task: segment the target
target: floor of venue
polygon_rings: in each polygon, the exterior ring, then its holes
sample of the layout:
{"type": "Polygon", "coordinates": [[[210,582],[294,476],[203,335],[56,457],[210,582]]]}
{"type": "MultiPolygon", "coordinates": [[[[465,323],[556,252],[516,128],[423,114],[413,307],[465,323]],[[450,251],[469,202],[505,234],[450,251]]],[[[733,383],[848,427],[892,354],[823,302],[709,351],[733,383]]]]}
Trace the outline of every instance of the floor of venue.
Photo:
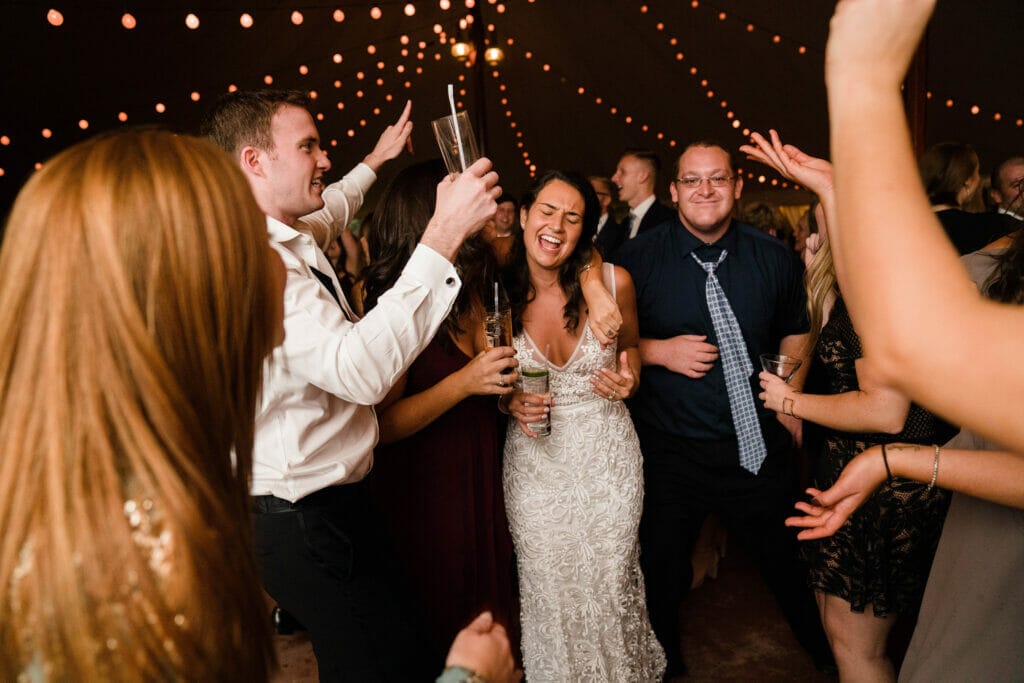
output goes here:
{"type": "MultiPolygon", "coordinates": [[[[829,683],[839,680],[834,676],[820,673],[799,647],[768,590],[751,564],[739,548],[730,545],[727,556],[720,560],[717,579],[708,579],[691,593],[682,612],[684,654],[690,674],[675,680],[695,683],[736,681],[829,683]]],[[[276,683],[316,681],[316,665],[308,639],[304,633],[276,637],[281,668],[276,683]]]]}

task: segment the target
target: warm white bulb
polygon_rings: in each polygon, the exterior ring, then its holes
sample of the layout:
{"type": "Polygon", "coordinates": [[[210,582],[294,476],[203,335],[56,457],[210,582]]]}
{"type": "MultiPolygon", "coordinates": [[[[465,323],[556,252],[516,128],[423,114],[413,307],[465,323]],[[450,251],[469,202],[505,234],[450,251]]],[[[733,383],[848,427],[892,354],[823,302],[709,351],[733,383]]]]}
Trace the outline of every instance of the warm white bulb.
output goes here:
{"type": "Polygon", "coordinates": [[[484,58],[486,62],[492,66],[497,66],[504,58],[504,52],[499,46],[489,46],[484,53],[484,58]]]}

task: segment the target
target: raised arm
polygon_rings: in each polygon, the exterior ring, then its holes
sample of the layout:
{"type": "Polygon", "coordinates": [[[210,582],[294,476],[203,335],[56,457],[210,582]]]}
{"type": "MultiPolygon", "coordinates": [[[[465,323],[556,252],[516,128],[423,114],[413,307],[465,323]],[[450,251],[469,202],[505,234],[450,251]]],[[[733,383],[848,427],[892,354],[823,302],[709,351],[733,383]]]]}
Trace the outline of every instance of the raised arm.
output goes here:
{"type": "Polygon", "coordinates": [[[740,151],[747,155],[747,158],[769,166],[785,177],[807,188],[817,196],[825,215],[825,225],[821,226],[823,230],[830,224],[835,224],[836,217],[835,210],[834,172],[831,163],[827,160],[810,156],[794,145],[782,143],[779,134],[773,129],[769,129],[769,139],[754,131],[751,136],[751,144],[741,146],[740,151]]]}
{"type": "Polygon", "coordinates": [[[920,183],[903,110],[900,85],[936,0],[842,0],[836,7],[825,57],[835,178],[837,224],[830,235],[840,285],[867,356],[877,365],[882,382],[893,386],[932,411],[1024,452],[1024,421],[1018,416],[1024,400],[1024,364],[1019,363],[1021,334],[1024,330],[1024,310],[983,301],[969,279],[931,210],[920,183]]]}
{"type": "Polygon", "coordinates": [[[286,249],[278,249],[287,270],[286,299],[295,305],[286,305],[284,351],[275,352],[274,358],[287,359],[288,372],[346,401],[363,405],[377,405],[436,333],[441,322],[448,313],[460,285],[451,260],[464,239],[478,230],[495,209],[495,195],[501,191],[488,159],[482,158],[455,179],[445,178],[438,186],[436,209],[420,242],[395,285],[381,296],[373,310],[355,324],[347,320],[316,279],[310,277],[307,264],[286,249]]]}
{"type": "Polygon", "coordinates": [[[409,119],[411,111],[411,100],[407,102],[401,114],[394,124],[388,126],[381,135],[372,152],[343,178],[325,188],[322,196],[325,204],[323,208],[302,218],[300,222],[322,249],[341,234],[361,207],[366,193],[375,181],[378,173],[385,162],[396,157],[407,142],[413,125],[409,119]]]}

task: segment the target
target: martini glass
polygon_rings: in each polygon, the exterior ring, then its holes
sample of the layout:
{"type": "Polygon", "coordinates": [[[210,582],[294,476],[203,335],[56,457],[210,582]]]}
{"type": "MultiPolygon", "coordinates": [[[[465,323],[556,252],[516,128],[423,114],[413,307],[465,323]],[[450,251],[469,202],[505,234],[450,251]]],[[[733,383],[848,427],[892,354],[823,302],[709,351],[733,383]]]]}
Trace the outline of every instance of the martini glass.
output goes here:
{"type": "Polygon", "coordinates": [[[780,354],[769,354],[765,353],[760,355],[760,359],[763,370],[779,377],[788,383],[802,364],[802,359],[796,357],[780,354]]]}

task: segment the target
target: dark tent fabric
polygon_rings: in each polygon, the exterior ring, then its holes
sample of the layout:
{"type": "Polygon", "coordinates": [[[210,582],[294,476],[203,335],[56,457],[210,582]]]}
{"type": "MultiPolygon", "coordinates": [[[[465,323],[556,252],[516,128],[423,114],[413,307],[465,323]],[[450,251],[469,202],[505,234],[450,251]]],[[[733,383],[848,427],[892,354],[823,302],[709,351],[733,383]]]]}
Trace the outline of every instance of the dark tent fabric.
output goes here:
{"type": "MultiPolygon", "coordinates": [[[[428,121],[447,113],[446,84],[454,82],[462,106],[470,111],[507,189],[518,193],[529,184],[530,168],[563,167],[609,176],[623,147],[656,149],[666,166],[658,190],[664,197],[671,168],[682,144],[694,138],[714,138],[736,148],[751,130],[780,129],[784,138],[819,156],[829,153],[823,65],[828,23],[834,3],[803,0],[503,0],[476,0],[476,26],[506,53],[502,64],[473,69],[454,59],[441,38],[457,38],[468,0],[321,2],[130,0],[3,3],[0,133],[0,211],[5,211],[32,169],[65,147],[98,132],[124,125],[152,124],[193,132],[204,109],[230,86],[295,88],[315,92],[321,134],[335,164],[330,176],[335,179],[369,151],[382,128],[396,117],[406,97],[414,103],[413,156],[405,155],[384,172],[385,178],[406,162],[438,155],[428,121]],[[57,10],[64,22],[54,27],[47,18],[57,10]],[[190,12],[199,20],[197,29],[185,25],[190,12]],[[135,20],[131,31],[122,24],[126,12],[135,20]],[[253,19],[251,27],[243,27],[243,12],[253,19]]],[[[927,142],[956,139],[976,145],[985,171],[1005,155],[1024,152],[1024,87],[1016,80],[1023,64],[1024,2],[1008,0],[981,3],[941,0],[927,39],[927,142]]],[[[759,187],[773,190],[773,175],[745,162],[748,192],[759,187]]]]}

